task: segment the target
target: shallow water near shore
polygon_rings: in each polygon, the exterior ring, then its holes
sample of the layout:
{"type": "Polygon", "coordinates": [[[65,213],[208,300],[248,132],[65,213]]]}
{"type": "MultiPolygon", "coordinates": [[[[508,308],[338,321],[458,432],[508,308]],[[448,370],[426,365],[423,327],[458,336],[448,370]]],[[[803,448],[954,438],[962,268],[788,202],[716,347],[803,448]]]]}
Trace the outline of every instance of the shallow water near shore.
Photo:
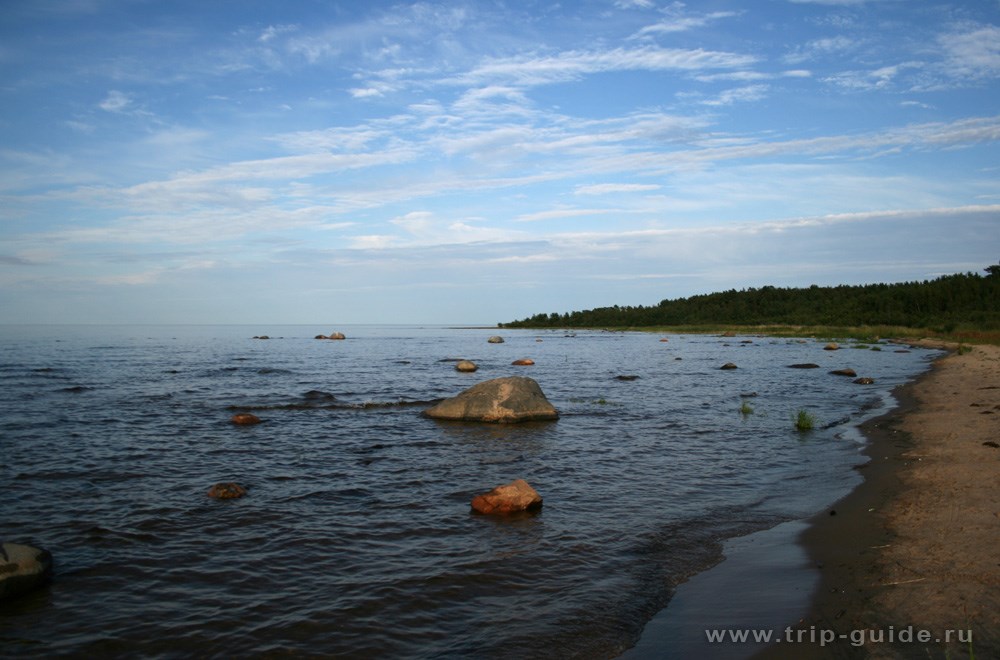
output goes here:
{"type": "Polygon", "coordinates": [[[0,486],[6,495],[0,517],[0,539],[46,546],[56,559],[52,586],[0,607],[0,651],[12,655],[90,654],[127,656],[320,655],[343,657],[611,658],[633,645],[647,622],[668,603],[674,585],[719,561],[723,540],[813,514],[851,485],[862,442],[855,424],[885,409],[891,389],[925,370],[937,351],[851,348],[824,352],[823,342],[751,337],[643,334],[401,326],[307,327],[173,326],[0,327],[0,486]],[[507,426],[438,422],[419,415],[430,403],[481,381],[507,375],[531,375],[562,414],[558,421],[507,426]],[[469,514],[471,497],[515,478],[527,479],[545,499],[541,514],[505,519],[469,514]],[[240,500],[212,501],[205,491],[219,481],[239,481],[250,493],[240,500]],[[792,424],[800,407],[814,414],[818,428],[802,434],[792,424]],[[877,382],[861,386],[827,371],[848,367],[877,382]],[[228,420],[236,412],[254,412],[264,423],[236,428],[228,420]],[[480,364],[474,375],[454,371],[458,357],[480,364]],[[348,334],[344,342],[312,339],[333,329],[348,334]],[[788,369],[787,364],[817,362],[819,369],[788,369]],[[505,344],[487,344],[492,334],[503,334],[505,344]],[[535,366],[511,366],[528,356],[535,366]],[[754,413],[739,413],[744,400],[754,413]]]}

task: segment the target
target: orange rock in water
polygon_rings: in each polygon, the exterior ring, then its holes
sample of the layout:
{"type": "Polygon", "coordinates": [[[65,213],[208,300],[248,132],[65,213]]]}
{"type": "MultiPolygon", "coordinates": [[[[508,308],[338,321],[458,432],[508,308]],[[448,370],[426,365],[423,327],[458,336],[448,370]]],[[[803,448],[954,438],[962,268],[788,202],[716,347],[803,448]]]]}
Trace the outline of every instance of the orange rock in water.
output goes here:
{"type": "Polygon", "coordinates": [[[476,496],[471,502],[471,506],[474,511],[485,514],[508,514],[526,511],[532,511],[541,508],[543,502],[541,497],[524,479],[518,479],[508,484],[499,486],[487,493],[476,496]]]}
{"type": "Polygon", "coordinates": [[[218,499],[234,499],[242,497],[247,493],[246,489],[238,484],[231,482],[221,483],[216,484],[208,491],[207,496],[218,499]]]}
{"type": "Polygon", "coordinates": [[[232,416],[231,421],[233,424],[240,425],[251,425],[260,423],[262,420],[255,415],[248,413],[238,413],[232,416]]]}
{"type": "Polygon", "coordinates": [[[512,365],[519,366],[529,366],[535,364],[533,360],[527,358],[523,359],[519,359],[512,362],[512,365]]]}

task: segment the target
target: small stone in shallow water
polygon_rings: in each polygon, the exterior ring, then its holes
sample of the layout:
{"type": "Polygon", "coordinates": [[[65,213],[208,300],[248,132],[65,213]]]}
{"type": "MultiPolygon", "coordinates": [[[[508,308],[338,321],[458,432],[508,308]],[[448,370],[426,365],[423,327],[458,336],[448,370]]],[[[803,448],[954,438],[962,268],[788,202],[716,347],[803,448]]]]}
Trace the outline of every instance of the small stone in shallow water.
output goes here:
{"type": "Polygon", "coordinates": [[[236,425],[248,425],[259,424],[262,420],[258,417],[250,413],[237,413],[231,417],[231,422],[236,425]]]}
{"type": "Polygon", "coordinates": [[[523,479],[518,479],[510,483],[497,487],[487,493],[476,496],[471,503],[472,510],[479,513],[503,515],[527,511],[533,511],[541,508],[543,501],[540,495],[523,479]]]}
{"type": "Polygon", "coordinates": [[[217,499],[236,499],[242,497],[247,494],[247,490],[243,487],[233,482],[225,482],[216,484],[210,488],[207,494],[210,497],[217,499]]]}

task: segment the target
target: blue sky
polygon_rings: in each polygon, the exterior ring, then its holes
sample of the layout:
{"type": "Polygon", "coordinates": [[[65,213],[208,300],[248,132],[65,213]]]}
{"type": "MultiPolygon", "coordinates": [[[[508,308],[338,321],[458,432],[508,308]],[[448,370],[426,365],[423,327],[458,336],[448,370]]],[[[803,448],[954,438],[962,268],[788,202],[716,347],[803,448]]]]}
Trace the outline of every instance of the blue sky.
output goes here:
{"type": "Polygon", "coordinates": [[[0,15],[0,323],[215,323],[485,323],[615,304],[641,304],[730,288],[903,281],[980,269],[1000,259],[1000,1],[778,0],[389,3],[316,1],[7,0],[0,15]]]}

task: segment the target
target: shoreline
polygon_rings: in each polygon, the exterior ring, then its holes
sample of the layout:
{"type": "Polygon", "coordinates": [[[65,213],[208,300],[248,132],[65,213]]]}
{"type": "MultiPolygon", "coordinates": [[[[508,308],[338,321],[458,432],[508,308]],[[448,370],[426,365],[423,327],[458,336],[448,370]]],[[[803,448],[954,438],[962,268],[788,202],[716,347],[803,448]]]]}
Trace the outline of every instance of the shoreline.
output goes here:
{"type": "Polygon", "coordinates": [[[983,443],[1000,440],[1000,346],[977,345],[969,353],[955,352],[953,344],[905,342],[953,351],[935,360],[925,374],[893,391],[899,404],[891,411],[860,426],[869,442],[863,453],[870,460],[858,467],[864,481],[845,497],[811,518],[798,540],[820,575],[805,617],[791,628],[805,643],[773,645],[753,656],[765,660],[789,658],[946,658],[970,658],[969,629],[975,658],[1000,656],[1000,566],[996,553],[1000,532],[1000,448],[983,443]],[[929,630],[929,642],[907,641],[901,632],[929,630]],[[824,647],[814,641],[821,631],[833,631],[837,640],[824,647]],[[860,641],[861,631],[867,631],[864,645],[860,641]]]}

